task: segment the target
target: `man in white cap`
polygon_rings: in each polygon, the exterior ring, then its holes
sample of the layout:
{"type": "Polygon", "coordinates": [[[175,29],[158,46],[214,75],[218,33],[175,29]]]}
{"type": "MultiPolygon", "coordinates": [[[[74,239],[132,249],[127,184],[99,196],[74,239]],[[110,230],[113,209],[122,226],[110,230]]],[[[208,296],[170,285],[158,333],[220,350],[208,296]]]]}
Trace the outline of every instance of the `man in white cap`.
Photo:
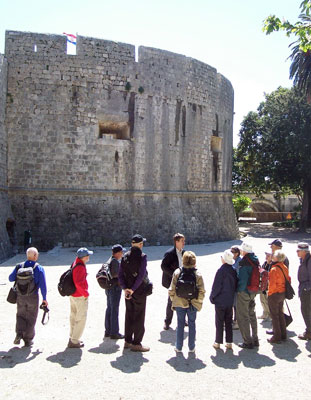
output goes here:
{"type": "Polygon", "coordinates": [[[311,261],[309,245],[303,242],[299,242],[297,249],[297,254],[300,259],[300,265],[298,271],[298,278],[299,284],[298,293],[300,298],[301,304],[301,311],[306,327],[306,331],[302,334],[298,335],[298,338],[302,340],[311,340],[311,261]]]}
{"type": "Polygon", "coordinates": [[[76,258],[72,266],[72,272],[73,280],[76,290],[70,297],[70,338],[68,344],[68,348],[80,348],[84,346],[84,343],[79,339],[81,338],[85,327],[88,307],[88,297],[89,297],[87,277],[86,264],[89,260],[89,256],[93,254],[93,252],[84,247],[79,249],[78,249],[76,258]]]}
{"type": "Polygon", "coordinates": [[[241,334],[243,338],[243,343],[239,343],[238,346],[245,349],[251,349],[259,346],[259,343],[257,333],[257,320],[255,310],[255,299],[256,293],[251,291],[248,287],[251,279],[253,268],[259,268],[259,262],[257,257],[254,253],[251,244],[243,242],[241,246],[241,254],[243,257],[239,263],[240,267],[238,277],[237,300],[237,320],[241,334]],[[252,330],[252,336],[250,333],[250,326],[252,330]]]}

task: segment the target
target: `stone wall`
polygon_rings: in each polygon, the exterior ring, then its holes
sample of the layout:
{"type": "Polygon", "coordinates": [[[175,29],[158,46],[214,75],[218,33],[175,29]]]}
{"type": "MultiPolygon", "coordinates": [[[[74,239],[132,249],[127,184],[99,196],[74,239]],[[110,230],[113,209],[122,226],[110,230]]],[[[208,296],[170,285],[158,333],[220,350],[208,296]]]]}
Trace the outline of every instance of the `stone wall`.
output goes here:
{"type": "Polygon", "coordinates": [[[7,178],[7,137],[5,127],[5,107],[7,91],[7,61],[3,55],[0,55],[0,262],[12,254],[13,246],[11,245],[15,243],[15,225],[8,197],[7,178]],[[10,238],[8,234],[8,230],[10,234],[10,238]]]}
{"type": "Polygon", "coordinates": [[[151,48],[139,47],[138,62],[135,62],[135,49],[132,45],[91,38],[77,37],[77,55],[66,55],[66,37],[9,31],[6,35],[6,54],[9,64],[6,127],[8,135],[8,170],[9,194],[17,224],[19,243],[25,229],[31,228],[35,242],[42,248],[50,248],[54,243],[100,245],[126,240],[137,231],[148,237],[150,243],[168,243],[176,230],[185,233],[188,242],[200,242],[232,238],[236,236],[237,230],[231,199],[231,174],[233,91],[231,84],[212,67],[184,56],[151,48]],[[221,149],[212,151],[212,137],[216,137],[221,149]]]}

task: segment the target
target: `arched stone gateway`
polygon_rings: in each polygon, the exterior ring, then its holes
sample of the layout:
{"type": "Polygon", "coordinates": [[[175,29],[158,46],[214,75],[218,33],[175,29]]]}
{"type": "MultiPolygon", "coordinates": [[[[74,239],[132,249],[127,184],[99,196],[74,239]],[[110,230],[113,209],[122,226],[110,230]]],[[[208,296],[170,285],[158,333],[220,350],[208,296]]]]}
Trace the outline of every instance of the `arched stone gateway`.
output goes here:
{"type": "Polygon", "coordinates": [[[254,199],[250,205],[250,208],[255,212],[278,212],[280,211],[275,203],[269,200],[263,199],[254,199]]]}
{"type": "Polygon", "coordinates": [[[24,230],[29,228],[33,236],[33,243],[41,248],[49,248],[60,242],[66,245],[105,245],[118,241],[126,243],[134,232],[141,232],[152,243],[170,244],[173,232],[180,231],[186,235],[188,243],[236,238],[238,232],[231,197],[233,90],[230,82],[212,67],[191,58],[165,51],[144,47],[138,48],[138,62],[135,61],[135,47],[128,44],[77,36],[77,55],[66,55],[66,36],[7,31],[6,36],[5,58],[8,62],[5,123],[8,146],[8,192],[17,226],[18,242],[22,243],[24,230]]]}

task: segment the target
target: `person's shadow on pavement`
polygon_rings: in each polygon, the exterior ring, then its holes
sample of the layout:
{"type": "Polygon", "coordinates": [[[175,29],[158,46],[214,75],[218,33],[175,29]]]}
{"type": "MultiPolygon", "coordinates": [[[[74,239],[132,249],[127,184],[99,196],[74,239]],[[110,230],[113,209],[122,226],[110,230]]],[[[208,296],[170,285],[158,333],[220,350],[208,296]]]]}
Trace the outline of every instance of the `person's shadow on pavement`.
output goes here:
{"type": "Polygon", "coordinates": [[[112,367],[120,370],[121,372],[126,373],[138,373],[145,362],[149,362],[149,360],[143,357],[143,354],[139,352],[134,352],[126,350],[124,350],[122,355],[119,357],[117,357],[115,361],[111,361],[111,363],[110,363],[112,367]]]}
{"type": "Polygon", "coordinates": [[[120,345],[118,345],[115,341],[109,340],[105,340],[97,347],[95,347],[88,350],[90,352],[98,354],[111,354],[115,353],[120,349],[120,345]]]}
{"type": "Polygon", "coordinates": [[[297,343],[292,340],[287,340],[287,341],[281,344],[276,344],[272,346],[272,350],[276,357],[280,359],[286,360],[292,362],[297,362],[296,358],[301,352],[301,351],[298,347],[297,343]]]}
{"type": "Polygon", "coordinates": [[[246,368],[261,369],[259,368],[266,367],[270,367],[274,365],[275,365],[275,361],[269,357],[261,354],[255,349],[251,350],[247,349],[243,349],[239,351],[239,356],[242,362],[246,368]]]}
{"type": "Polygon", "coordinates": [[[72,348],[67,348],[62,352],[60,352],[46,358],[48,362],[49,361],[54,363],[58,363],[64,368],[70,368],[75,366],[78,365],[81,360],[82,354],[82,350],[78,348],[70,349],[72,348]]]}
{"type": "Polygon", "coordinates": [[[19,364],[25,363],[33,360],[42,352],[38,350],[34,351],[32,351],[30,347],[13,347],[7,352],[0,352],[0,368],[12,368],[19,364]]]}
{"type": "Polygon", "coordinates": [[[206,365],[203,361],[196,357],[194,353],[190,353],[189,352],[187,360],[184,356],[183,353],[179,353],[174,357],[173,357],[166,361],[169,365],[179,372],[184,372],[193,373],[206,367],[206,365]]]}
{"type": "Polygon", "coordinates": [[[239,356],[234,354],[232,350],[226,350],[220,349],[216,351],[216,355],[211,357],[212,362],[217,366],[222,368],[229,369],[237,369],[239,364],[240,364],[241,360],[239,356]]]}

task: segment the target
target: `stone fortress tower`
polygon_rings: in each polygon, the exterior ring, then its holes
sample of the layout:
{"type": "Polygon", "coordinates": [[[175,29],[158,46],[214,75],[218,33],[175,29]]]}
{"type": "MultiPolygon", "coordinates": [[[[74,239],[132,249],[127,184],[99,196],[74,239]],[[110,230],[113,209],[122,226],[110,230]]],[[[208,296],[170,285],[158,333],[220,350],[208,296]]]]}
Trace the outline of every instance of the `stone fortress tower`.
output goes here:
{"type": "Polygon", "coordinates": [[[10,244],[23,245],[24,230],[31,229],[34,245],[44,251],[61,242],[65,246],[99,246],[119,242],[128,242],[132,234],[138,232],[144,235],[150,244],[169,244],[175,232],[180,231],[186,235],[187,243],[198,243],[236,238],[237,228],[232,202],[231,183],[233,106],[233,89],[231,83],[210,66],[188,57],[152,48],[138,47],[138,62],[135,61],[135,47],[128,44],[78,36],[76,55],[67,55],[66,36],[6,31],[5,56],[0,56],[0,193],[1,199],[0,224],[0,238],[3,252],[9,253],[10,244]]]}

